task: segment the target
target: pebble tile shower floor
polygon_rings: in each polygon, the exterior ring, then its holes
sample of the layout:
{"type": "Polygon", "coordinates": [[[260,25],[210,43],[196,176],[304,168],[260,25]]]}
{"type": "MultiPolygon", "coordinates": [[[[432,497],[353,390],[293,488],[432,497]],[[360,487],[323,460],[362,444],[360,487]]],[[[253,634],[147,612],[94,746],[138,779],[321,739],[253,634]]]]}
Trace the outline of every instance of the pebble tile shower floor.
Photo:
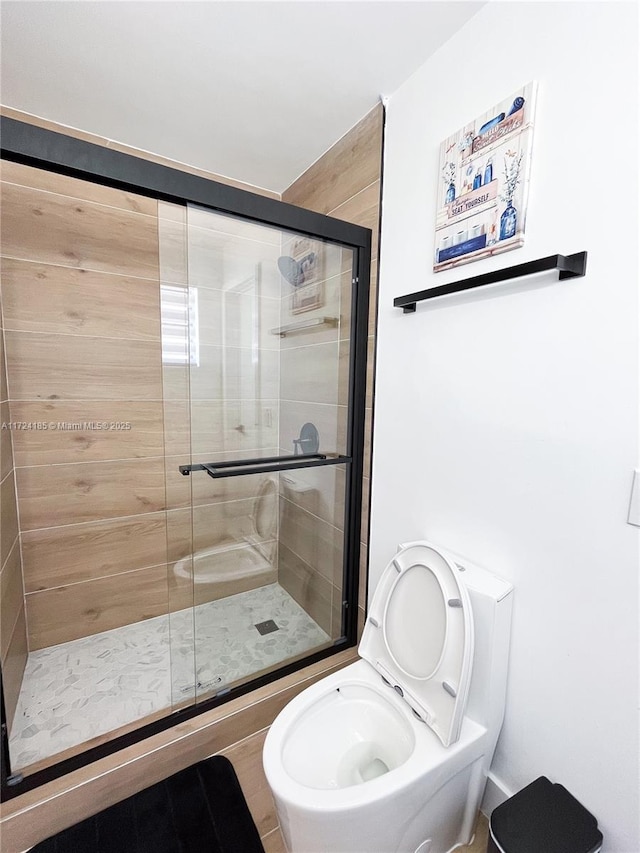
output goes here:
{"type": "Polygon", "coordinates": [[[330,641],[329,637],[278,583],[170,614],[32,652],[28,660],[10,738],[11,766],[16,770],[194,697],[224,689],[225,685],[330,641]],[[272,619],[279,628],[262,635],[255,625],[272,619]]]}

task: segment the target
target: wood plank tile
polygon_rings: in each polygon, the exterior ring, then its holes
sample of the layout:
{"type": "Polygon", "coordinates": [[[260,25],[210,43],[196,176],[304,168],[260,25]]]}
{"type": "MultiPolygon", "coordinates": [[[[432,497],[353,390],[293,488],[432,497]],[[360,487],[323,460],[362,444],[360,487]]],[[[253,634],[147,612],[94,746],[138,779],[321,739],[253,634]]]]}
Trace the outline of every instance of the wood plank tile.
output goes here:
{"type": "Polygon", "coordinates": [[[4,479],[14,466],[12,440],[12,431],[10,428],[10,408],[7,401],[0,403],[0,481],[4,479]]]}
{"type": "Polygon", "coordinates": [[[306,312],[300,317],[290,311],[290,295],[286,294],[282,301],[279,325],[288,325],[304,319],[337,318],[338,325],[323,325],[288,334],[279,339],[281,351],[320,344],[350,337],[352,289],[352,274],[350,270],[323,281],[324,304],[315,309],[306,312]]]}
{"type": "MultiPolygon", "coordinates": [[[[6,370],[4,338],[4,333],[3,329],[0,333],[0,401],[2,402],[7,401],[9,397],[8,392],[6,370]]],[[[2,312],[0,310],[0,317],[2,312]]]]}
{"type": "Polygon", "coordinates": [[[10,472],[2,481],[0,485],[0,567],[4,566],[18,534],[18,521],[15,482],[14,473],[10,472]]]}
{"type": "Polygon", "coordinates": [[[359,225],[372,231],[371,257],[374,261],[378,257],[379,247],[380,201],[380,181],[376,180],[373,184],[365,188],[330,213],[331,216],[359,225]]]}
{"type": "Polygon", "coordinates": [[[26,594],[26,604],[29,644],[31,650],[42,648],[148,619],[166,613],[168,600],[166,566],[157,566],[44,591],[26,594]]]}
{"type": "Polygon", "coordinates": [[[143,460],[132,460],[29,467],[16,469],[20,510],[21,527],[23,531],[160,511],[165,506],[164,463],[163,458],[150,458],[143,460]]]}
{"type": "Polygon", "coordinates": [[[14,431],[14,457],[16,466],[25,466],[138,458],[164,455],[163,414],[161,402],[125,402],[115,401],[93,402],[52,401],[24,402],[16,401],[11,403],[12,421],[23,423],[44,423],[48,429],[20,429],[14,431]],[[130,428],[118,428],[117,424],[124,425],[130,424],[130,428]],[[102,424],[107,424],[109,428],[97,428],[102,424]]]}
{"type": "Polygon", "coordinates": [[[280,300],[268,297],[257,297],[252,293],[232,293],[206,288],[197,288],[199,340],[201,344],[252,348],[254,337],[257,331],[259,349],[279,350],[281,338],[271,333],[271,329],[280,326],[280,300]]]}
{"type": "Polygon", "coordinates": [[[20,547],[18,539],[16,539],[3,568],[0,574],[0,660],[4,661],[9,649],[9,645],[20,612],[24,605],[23,596],[23,586],[20,555],[20,547]]]}
{"type": "Polygon", "coordinates": [[[93,202],[121,209],[126,211],[145,214],[151,216],[157,216],[157,203],[155,199],[124,190],[120,190],[96,183],[66,176],[53,172],[3,160],[0,171],[1,181],[49,192],[80,200],[93,202]]]}
{"type": "Polygon", "coordinates": [[[377,106],[354,127],[287,189],[282,194],[283,201],[323,213],[328,213],[354,196],[363,188],[378,180],[380,176],[383,114],[381,104],[377,106]]]}
{"type": "Polygon", "coordinates": [[[275,399],[278,395],[278,371],[279,355],[277,350],[261,349],[254,351],[250,348],[213,346],[200,343],[199,352],[199,364],[190,368],[190,387],[193,400],[254,400],[260,398],[275,399]]]}
{"type": "Polygon", "coordinates": [[[280,546],[284,545],[296,554],[306,563],[321,574],[331,583],[341,584],[342,580],[344,536],[341,530],[295,505],[291,501],[281,497],[280,502],[280,531],[279,536],[280,546]]]}
{"type": "Polygon", "coordinates": [[[135,340],[122,341],[117,339],[18,332],[5,332],[8,368],[11,379],[11,395],[13,400],[160,400],[162,396],[161,367],[161,352],[159,342],[135,340]]]}
{"type": "MultiPolygon", "coordinates": [[[[251,536],[265,545],[272,541],[273,534],[261,537],[256,531],[253,517],[255,510],[255,500],[253,498],[193,507],[192,514],[194,552],[212,545],[227,541],[243,541],[245,536],[251,536]]],[[[277,518],[277,494],[263,498],[263,511],[266,518],[277,518]]]]}
{"type": "Polygon", "coordinates": [[[380,180],[378,176],[373,182],[356,192],[353,196],[332,209],[329,213],[330,216],[365,227],[372,227],[366,223],[370,221],[370,211],[375,208],[379,208],[380,202],[380,180]]]}
{"type": "MultiPolygon", "coordinates": [[[[188,463],[189,459],[182,456],[166,457],[167,508],[173,509],[236,501],[246,499],[255,500],[264,484],[271,478],[274,482],[277,492],[277,474],[257,474],[226,478],[211,478],[204,472],[194,472],[189,478],[179,473],[179,465],[188,463]]],[[[239,458],[237,453],[206,453],[201,457],[203,461],[215,463],[239,458]]],[[[264,456],[277,456],[277,450],[273,447],[271,452],[265,452],[264,456]]]]}
{"type": "Polygon", "coordinates": [[[5,658],[2,663],[3,675],[3,684],[8,727],[10,732],[17,704],[28,654],[25,615],[24,605],[20,610],[18,616],[5,658]]]}
{"type": "Polygon", "coordinates": [[[317,427],[320,437],[320,452],[329,454],[333,453],[346,454],[346,446],[347,407],[309,403],[302,403],[282,400],[280,410],[280,438],[279,445],[283,452],[293,452],[293,440],[299,437],[301,428],[303,424],[310,421],[317,427]]]}
{"type": "Polygon", "coordinates": [[[332,601],[333,589],[332,585],[324,576],[280,542],[279,549],[278,582],[291,596],[316,622],[323,630],[331,636],[332,630],[332,601]]]}
{"type": "Polygon", "coordinates": [[[266,853],[288,853],[286,848],[279,825],[276,829],[261,838],[262,843],[266,853]]]}
{"type": "Polygon", "coordinates": [[[1,264],[3,283],[3,307],[6,329],[25,331],[97,336],[115,338],[160,340],[160,292],[157,280],[131,277],[20,260],[3,258],[1,264]]]}
{"type": "Polygon", "coordinates": [[[228,232],[221,232],[208,228],[190,225],[187,232],[188,249],[189,285],[219,290],[228,290],[229,281],[259,284],[260,296],[279,299],[290,288],[278,271],[277,260],[282,252],[280,245],[253,240],[228,232]]]}
{"type": "Polygon", "coordinates": [[[163,397],[164,401],[178,401],[184,403],[189,403],[189,390],[190,370],[188,366],[176,364],[162,364],[162,381],[163,397]]]}
{"type": "Polygon", "coordinates": [[[189,283],[186,214],[180,219],[174,205],[170,206],[160,202],[159,209],[158,229],[159,269],[161,283],[187,287],[189,283]]]}
{"type": "Polygon", "coordinates": [[[260,399],[232,400],[201,400],[193,399],[191,403],[191,448],[195,457],[210,453],[236,452],[240,458],[267,455],[261,451],[278,446],[278,399],[264,394],[260,399]]]}
{"type": "Polygon", "coordinates": [[[188,578],[178,576],[170,565],[168,573],[169,593],[169,611],[174,612],[209,602],[216,601],[234,595],[278,582],[278,572],[276,568],[267,568],[249,577],[239,576],[231,580],[194,583],[192,577],[188,578]]]}
{"type": "Polygon", "coordinates": [[[228,758],[233,765],[248,806],[259,833],[262,836],[274,830],[278,825],[278,821],[273,798],[263,769],[262,758],[262,752],[267,730],[267,728],[222,751],[222,755],[228,758]]]}
{"type": "Polygon", "coordinates": [[[187,206],[185,205],[171,202],[167,202],[163,200],[158,200],[158,205],[157,212],[158,218],[165,221],[182,223],[186,228],[187,214],[187,206]]]}
{"type": "Polygon", "coordinates": [[[300,469],[280,473],[280,494],[301,509],[342,530],[344,526],[345,494],[345,481],[346,465],[300,469]]]}
{"type": "Polygon", "coordinates": [[[159,278],[157,221],[156,217],[134,213],[3,182],[1,186],[3,219],[3,256],[72,267],[155,279],[159,278]]]}
{"type": "Polygon", "coordinates": [[[167,559],[166,534],[166,519],[164,511],[129,517],[22,532],[22,545],[24,580],[26,592],[32,592],[166,563],[167,559]]]}
{"type": "Polygon", "coordinates": [[[280,390],[282,399],[292,401],[336,404],[345,402],[340,399],[339,391],[340,347],[337,341],[309,346],[302,346],[282,351],[280,355],[280,390]]]}

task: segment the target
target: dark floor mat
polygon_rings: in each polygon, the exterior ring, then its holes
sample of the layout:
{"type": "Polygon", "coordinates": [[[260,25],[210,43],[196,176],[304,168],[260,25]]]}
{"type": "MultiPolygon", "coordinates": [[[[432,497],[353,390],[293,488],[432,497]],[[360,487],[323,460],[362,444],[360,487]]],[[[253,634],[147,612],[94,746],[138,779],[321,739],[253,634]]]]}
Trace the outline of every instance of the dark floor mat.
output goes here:
{"type": "Polygon", "coordinates": [[[190,767],[42,842],[32,849],[31,853],[206,853],[265,853],[231,762],[222,756],[215,756],[190,767]]]}

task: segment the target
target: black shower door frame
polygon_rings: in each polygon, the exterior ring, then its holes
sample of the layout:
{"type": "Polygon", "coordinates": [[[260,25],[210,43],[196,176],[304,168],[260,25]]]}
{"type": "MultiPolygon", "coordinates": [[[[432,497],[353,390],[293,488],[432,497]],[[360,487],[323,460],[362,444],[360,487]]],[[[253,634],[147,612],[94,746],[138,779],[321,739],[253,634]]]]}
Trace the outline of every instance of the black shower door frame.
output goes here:
{"type": "Polygon", "coordinates": [[[370,264],[372,233],[369,229],[193,174],[9,118],[0,116],[0,154],[2,159],[181,205],[196,204],[217,212],[338,244],[353,251],[351,333],[347,435],[345,517],[343,568],[343,635],[331,646],[229,690],[222,696],[213,697],[182,710],[167,713],[166,717],[24,777],[11,772],[3,690],[1,698],[1,797],[7,800],[220,705],[355,645],[357,641],[357,608],[363,470],[370,264]]]}

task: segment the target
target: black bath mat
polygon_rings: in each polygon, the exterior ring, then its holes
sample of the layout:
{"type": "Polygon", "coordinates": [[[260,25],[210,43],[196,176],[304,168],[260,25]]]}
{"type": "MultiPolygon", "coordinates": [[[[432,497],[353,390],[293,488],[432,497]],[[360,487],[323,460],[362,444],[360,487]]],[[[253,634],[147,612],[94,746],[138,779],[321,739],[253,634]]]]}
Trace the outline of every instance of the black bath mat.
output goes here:
{"type": "Polygon", "coordinates": [[[30,853],[206,853],[265,853],[248,808],[231,762],[222,756],[215,756],[192,766],[38,844],[30,853]]]}

